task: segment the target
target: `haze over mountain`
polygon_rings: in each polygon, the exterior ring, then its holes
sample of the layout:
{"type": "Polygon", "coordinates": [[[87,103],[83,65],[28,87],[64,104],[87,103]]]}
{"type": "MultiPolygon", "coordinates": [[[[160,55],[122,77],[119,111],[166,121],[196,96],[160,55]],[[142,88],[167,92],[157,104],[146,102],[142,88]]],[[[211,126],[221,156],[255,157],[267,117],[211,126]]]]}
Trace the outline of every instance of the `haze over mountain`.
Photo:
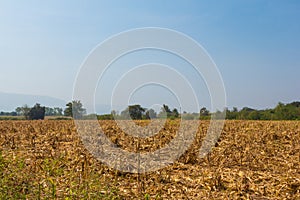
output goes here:
{"type": "Polygon", "coordinates": [[[48,96],[35,95],[10,93],[0,92],[0,111],[8,111],[6,112],[14,111],[16,107],[22,106],[26,104],[29,106],[33,106],[34,104],[39,103],[44,106],[51,107],[60,107],[64,108],[66,103],[66,101],[64,100],[48,96]]]}
{"type": "MultiPolygon", "coordinates": [[[[64,109],[66,106],[67,101],[58,98],[47,96],[37,95],[12,93],[0,92],[0,111],[10,112],[15,110],[16,107],[22,106],[26,104],[31,107],[32,106],[37,103],[39,103],[43,106],[50,107],[59,107],[64,109]]],[[[96,112],[100,114],[109,113],[110,113],[111,109],[111,105],[101,104],[96,104],[95,107],[96,112]]],[[[83,106],[87,108],[88,113],[92,113],[93,111],[92,107],[93,108],[95,106],[83,105],[83,106]]],[[[118,108],[119,108],[119,110],[125,106],[118,108]]]]}

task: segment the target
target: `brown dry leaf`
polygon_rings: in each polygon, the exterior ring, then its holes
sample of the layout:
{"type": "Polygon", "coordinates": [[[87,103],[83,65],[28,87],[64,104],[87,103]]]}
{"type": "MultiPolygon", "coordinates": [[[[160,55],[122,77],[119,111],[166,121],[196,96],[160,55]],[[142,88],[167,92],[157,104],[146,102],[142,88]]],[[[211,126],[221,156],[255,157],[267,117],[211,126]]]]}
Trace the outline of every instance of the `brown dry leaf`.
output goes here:
{"type": "MultiPolygon", "coordinates": [[[[0,121],[0,151],[4,161],[0,167],[0,194],[6,194],[8,198],[14,198],[16,194],[24,195],[28,199],[48,199],[52,198],[61,199],[97,199],[101,198],[132,199],[144,199],[146,194],[152,199],[264,199],[300,199],[300,122],[296,121],[227,121],[218,143],[208,157],[202,159],[198,158],[199,149],[209,125],[209,121],[201,121],[195,140],[186,152],[173,164],[158,171],[140,175],[120,172],[110,169],[95,158],[85,149],[73,121],[64,121],[46,120],[44,121],[0,121]]],[[[99,123],[109,139],[121,148],[133,152],[152,152],[168,144],[175,136],[179,126],[179,121],[167,121],[162,130],[152,137],[140,139],[128,135],[118,127],[114,121],[100,121],[99,123]]],[[[137,120],[137,124],[144,126],[150,122],[137,120]]],[[[196,123],[194,120],[188,123],[196,123]]]]}

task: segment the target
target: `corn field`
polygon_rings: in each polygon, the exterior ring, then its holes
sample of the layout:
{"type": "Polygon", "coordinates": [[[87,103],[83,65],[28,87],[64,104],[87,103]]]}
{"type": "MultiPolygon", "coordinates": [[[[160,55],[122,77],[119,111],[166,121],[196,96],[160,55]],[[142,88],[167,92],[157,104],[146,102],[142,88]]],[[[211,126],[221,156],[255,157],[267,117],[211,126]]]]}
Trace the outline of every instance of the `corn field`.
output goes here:
{"type": "MultiPolygon", "coordinates": [[[[209,121],[201,121],[194,142],[184,154],[174,163],[162,169],[153,172],[136,174],[122,172],[109,168],[91,155],[85,148],[77,132],[74,122],[70,120],[45,120],[41,121],[0,121],[0,199],[251,199],[255,200],[272,199],[300,199],[300,121],[226,121],[222,134],[212,151],[205,157],[200,159],[198,156],[200,147],[209,125],[209,121]]],[[[146,138],[135,138],[124,133],[118,126],[115,121],[104,121],[98,121],[104,132],[112,142],[119,147],[132,152],[147,152],[156,150],[169,143],[175,136],[178,129],[179,120],[169,120],[156,135],[146,138]]],[[[147,125],[148,121],[136,121],[141,126],[147,125]]],[[[188,123],[197,123],[192,120],[188,123]]]]}

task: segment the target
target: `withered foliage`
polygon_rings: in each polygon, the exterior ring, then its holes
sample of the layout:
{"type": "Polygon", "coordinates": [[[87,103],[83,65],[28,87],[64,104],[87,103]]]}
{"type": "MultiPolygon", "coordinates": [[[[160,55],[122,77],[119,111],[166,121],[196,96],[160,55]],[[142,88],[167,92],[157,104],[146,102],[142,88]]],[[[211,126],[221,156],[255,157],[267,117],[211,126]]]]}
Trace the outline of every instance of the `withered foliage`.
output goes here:
{"type": "MultiPolygon", "coordinates": [[[[95,158],[84,148],[73,121],[0,121],[0,199],[140,199],[261,199],[300,199],[300,122],[296,121],[227,121],[220,138],[210,153],[203,160],[198,157],[200,147],[209,125],[209,121],[201,121],[195,140],[186,153],[180,157],[178,161],[160,170],[144,174],[134,174],[121,172],[107,167],[95,158]]],[[[99,123],[109,139],[119,147],[132,152],[145,152],[154,151],[168,144],[176,135],[178,129],[179,121],[171,120],[154,136],[147,138],[136,138],[127,134],[113,121],[100,121],[99,123]]],[[[147,125],[147,121],[139,121],[138,124],[142,126],[147,125]]],[[[188,123],[196,123],[194,120],[188,123]]]]}

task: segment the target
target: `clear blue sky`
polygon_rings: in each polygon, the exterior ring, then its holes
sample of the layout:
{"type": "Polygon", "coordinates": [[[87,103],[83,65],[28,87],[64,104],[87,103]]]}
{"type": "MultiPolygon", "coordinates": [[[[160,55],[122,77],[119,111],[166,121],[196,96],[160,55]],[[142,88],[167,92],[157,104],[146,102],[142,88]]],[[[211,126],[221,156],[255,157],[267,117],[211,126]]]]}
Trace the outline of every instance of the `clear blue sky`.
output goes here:
{"type": "MultiPolygon", "coordinates": [[[[209,53],[217,65],[223,77],[227,94],[228,106],[263,108],[275,106],[278,101],[288,102],[300,99],[300,22],[300,1],[253,0],[241,1],[190,1],[162,0],[94,1],[63,1],[59,0],[43,1],[29,1],[0,0],[0,92],[4,92],[52,96],[68,101],[72,98],[73,84],[81,64],[90,51],[98,44],[110,36],[129,29],[144,27],[161,27],[173,29],[187,34],[201,44],[209,53]]],[[[107,104],[106,100],[99,98],[99,103],[107,104]]]]}

